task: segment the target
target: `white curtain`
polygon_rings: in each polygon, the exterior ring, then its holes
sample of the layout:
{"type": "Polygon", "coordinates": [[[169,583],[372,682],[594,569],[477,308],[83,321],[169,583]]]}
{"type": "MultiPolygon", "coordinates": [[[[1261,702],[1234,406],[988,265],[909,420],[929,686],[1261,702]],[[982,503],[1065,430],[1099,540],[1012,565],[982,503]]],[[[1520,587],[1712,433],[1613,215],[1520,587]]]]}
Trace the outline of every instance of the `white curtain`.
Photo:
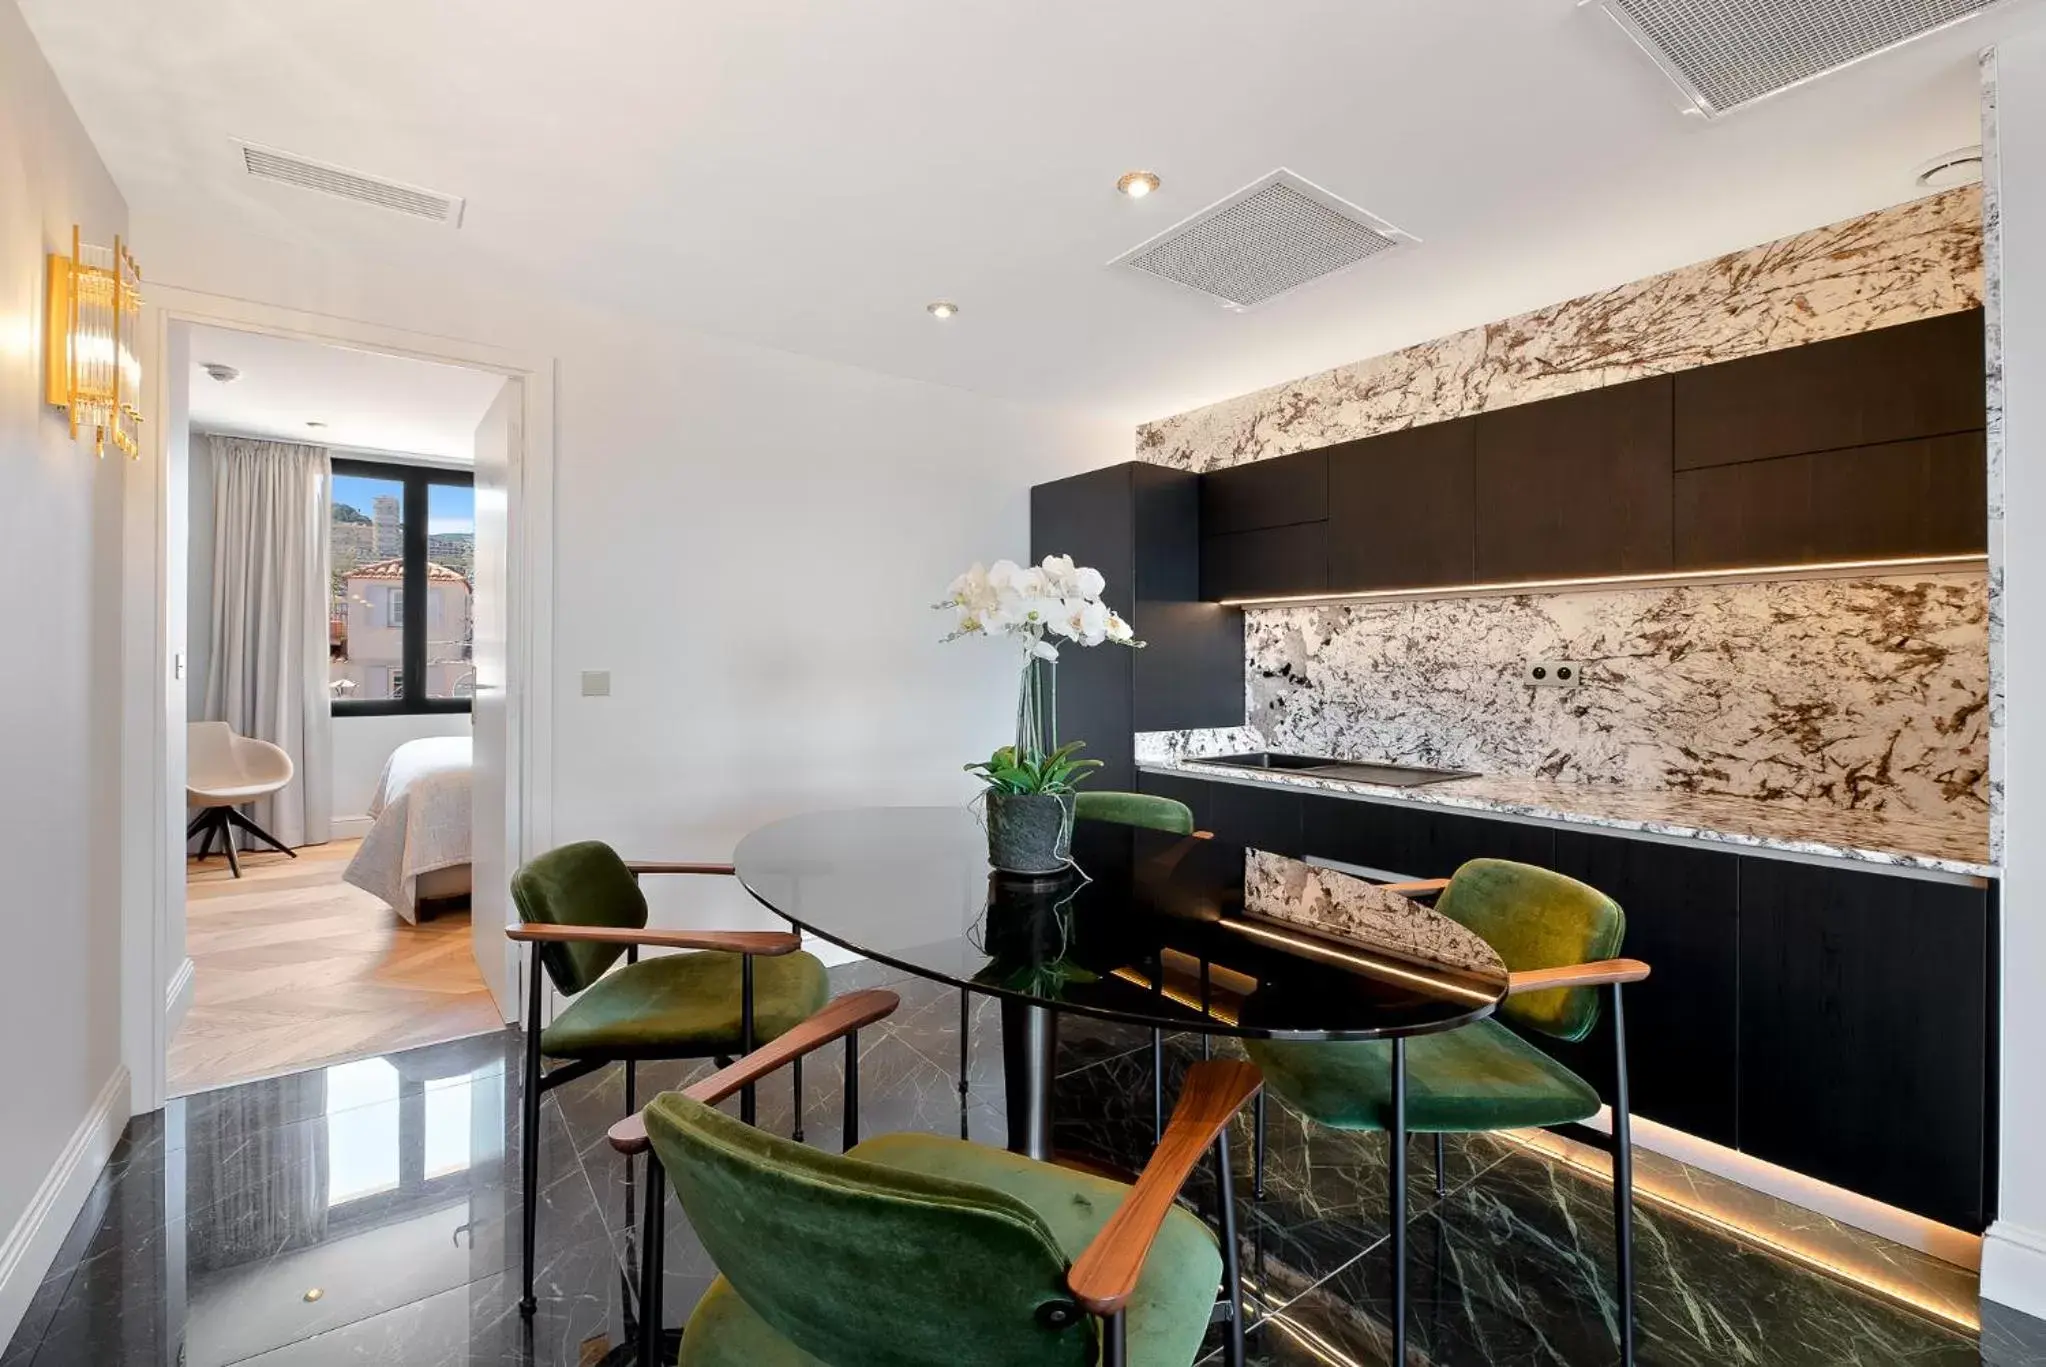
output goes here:
{"type": "Polygon", "coordinates": [[[279,745],[297,766],[293,783],[253,805],[252,819],[288,846],[325,843],[330,837],[331,793],[328,615],[330,465],[326,449],[213,435],[209,438],[216,481],[211,655],[206,679],[206,717],[227,722],[236,733],[279,745]]]}

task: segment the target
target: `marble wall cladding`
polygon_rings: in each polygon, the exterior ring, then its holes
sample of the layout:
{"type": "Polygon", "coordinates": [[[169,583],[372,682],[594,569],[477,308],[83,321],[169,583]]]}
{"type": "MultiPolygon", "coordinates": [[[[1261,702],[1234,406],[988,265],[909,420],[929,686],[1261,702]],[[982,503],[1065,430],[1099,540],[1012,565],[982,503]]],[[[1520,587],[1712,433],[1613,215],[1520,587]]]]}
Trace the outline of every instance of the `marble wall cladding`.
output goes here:
{"type": "Polygon", "coordinates": [[[2004,548],[2006,453],[2005,396],[2002,323],[2003,237],[1999,190],[2001,167],[1998,146],[1997,52],[1993,47],[1981,55],[1981,108],[1984,181],[1982,185],[1986,382],[1986,452],[1988,507],[1989,642],[1988,647],[1990,748],[1989,777],[1991,800],[1989,839],[1992,860],[2001,863],[2004,849],[2004,703],[2005,651],[2002,607],[2004,548]]]}
{"type": "Polygon", "coordinates": [[[1982,212],[1980,191],[1971,186],[1860,217],[1139,426],[1137,458],[1195,471],[1222,468],[1366,436],[1975,307],[1982,299],[1982,212]]]}
{"type": "Polygon", "coordinates": [[[1921,815],[1979,814],[1988,806],[1987,584],[1980,573],[1661,588],[1267,609],[1247,613],[1249,723],[1274,750],[1476,769],[1491,776],[1522,776],[1921,815]],[[1522,665],[1537,658],[1580,661],[1585,683],[1574,690],[1536,689],[1519,682],[1522,665]]]}

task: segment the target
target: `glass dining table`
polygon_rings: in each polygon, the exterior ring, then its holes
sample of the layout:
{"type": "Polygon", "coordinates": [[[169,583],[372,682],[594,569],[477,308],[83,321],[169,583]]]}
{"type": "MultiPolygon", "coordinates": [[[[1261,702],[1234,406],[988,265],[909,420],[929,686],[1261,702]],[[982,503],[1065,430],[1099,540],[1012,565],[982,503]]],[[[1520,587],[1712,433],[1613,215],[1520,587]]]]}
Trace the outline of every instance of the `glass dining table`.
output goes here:
{"type": "Polygon", "coordinates": [[[733,856],[739,880],[760,903],[811,935],[914,975],[999,999],[1009,1149],[1049,1161],[1058,1018],[1078,1014],[1169,1033],[1301,1041],[1389,1040],[1393,1107],[1391,1202],[1395,1306],[1404,1306],[1405,1038],[1458,1027],[1491,1014],[1506,994],[1509,972],[1485,939],[1419,903],[1339,870],[1229,842],[1100,823],[1080,823],[1074,835],[1071,870],[1051,878],[1018,878],[991,871],[984,834],[973,811],[963,808],[858,808],[794,816],[761,828],[741,840],[733,856]]]}

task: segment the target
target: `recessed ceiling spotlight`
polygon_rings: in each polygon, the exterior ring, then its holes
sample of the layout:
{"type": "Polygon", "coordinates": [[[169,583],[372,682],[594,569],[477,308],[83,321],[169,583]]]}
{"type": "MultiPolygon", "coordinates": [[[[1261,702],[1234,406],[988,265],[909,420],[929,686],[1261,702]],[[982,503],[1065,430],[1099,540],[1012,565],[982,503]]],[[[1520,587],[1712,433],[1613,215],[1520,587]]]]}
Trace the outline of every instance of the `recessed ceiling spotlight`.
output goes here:
{"type": "Polygon", "coordinates": [[[238,368],[228,364],[216,362],[202,363],[202,370],[215,381],[225,384],[237,380],[241,374],[238,368]]]}
{"type": "Polygon", "coordinates": [[[1115,185],[1119,192],[1132,199],[1140,199],[1159,189],[1161,184],[1160,178],[1154,173],[1146,171],[1131,171],[1121,176],[1115,185]]]}
{"type": "Polygon", "coordinates": [[[1923,188],[1942,190],[1978,183],[1982,178],[1983,148],[1978,144],[1947,152],[1920,165],[1914,172],[1916,183],[1923,188]]]}
{"type": "Polygon", "coordinates": [[[926,307],[928,313],[937,318],[948,319],[956,315],[959,310],[957,304],[947,301],[940,300],[929,303],[926,307]]]}
{"type": "Polygon", "coordinates": [[[327,422],[316,420],[308,420],[305,425],[309,428],[320,429],[328,426],[327,422]]]}

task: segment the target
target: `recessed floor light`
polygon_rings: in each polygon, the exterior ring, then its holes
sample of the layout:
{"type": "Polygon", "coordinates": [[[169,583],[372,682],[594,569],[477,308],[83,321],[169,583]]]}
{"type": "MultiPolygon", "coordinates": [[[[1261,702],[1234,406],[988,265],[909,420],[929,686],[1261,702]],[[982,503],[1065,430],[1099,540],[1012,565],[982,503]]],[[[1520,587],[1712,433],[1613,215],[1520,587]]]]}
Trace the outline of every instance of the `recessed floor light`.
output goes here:
{"type": "Polygon", "coordinates": [[[955,303],[940,300],[926,304],[927,312],[933,316],[942,319],[948,319],[956,315],[959,310],[955,303]]]}
{"type": "Polygon", "coordinates": [[[1161,182],[1157,174],[1146,171],[1131,171],[1120,177],[1116,185],[1117,190],[1126,196],[1135,199],[1144,197],[1160,188],[1161,182]]]}

